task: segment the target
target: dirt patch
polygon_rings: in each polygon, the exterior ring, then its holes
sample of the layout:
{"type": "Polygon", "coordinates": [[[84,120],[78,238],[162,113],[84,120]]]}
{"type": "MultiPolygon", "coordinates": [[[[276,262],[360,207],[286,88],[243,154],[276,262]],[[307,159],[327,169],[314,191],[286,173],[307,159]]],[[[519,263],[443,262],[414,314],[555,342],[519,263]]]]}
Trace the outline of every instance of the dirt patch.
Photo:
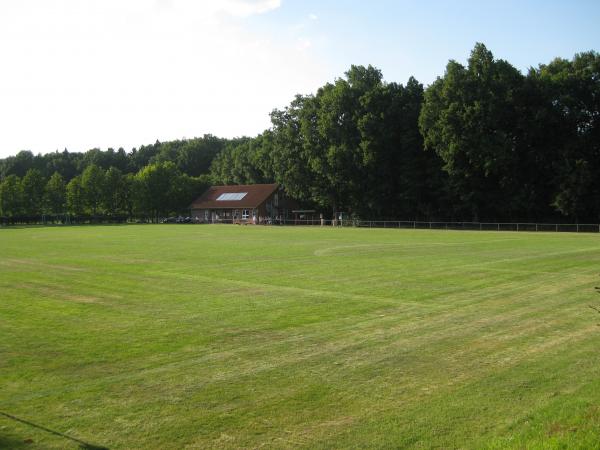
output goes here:
{"type": "Polygon", "coordinates": [[[128,257],[103,256],[102,256],[100,258],[104,260],[117,263],[128,264],[150,264],[157,263],[157,260],[146,259],[142,258],[128,257]]]}
{"type": "Polygon", "coordinates": [[[244,296],[248,298],[254,297],[263,296],[267,294],[266,290],[259,287],[231,287],[233,288],[228,288],[221,291],[224,293],[238,295],[242,294],[244,296]]]}
{"type": "Polygon", "coordinates": [[[528,346],[522,354],[527,355],[538,354],[557,347],[567,342],[575,343],[576,342],[592,335],[593,333],[598,331],[596,325],[592,325],[567,334],[562,334],[553,338],[543,340],[540,344],[528,346]]]}
{"type": "Polygon", "coordinates": [[[62,298],[66,300],[82,303],[102,303],[101,299],[97,297],[90,296],[74,295],[63,295],[62,298]]]}
{"type": "Polygon", "coordinates": [[[324,427],[328,428],[333,427],[346,426],[351,424],[355,422],[355,418],[350,416],[344,416],[335,419],[322,422],[319,423],[314,426],[317,427],[324,427]]]}
{"type": "Polygon", "coordinates": [[[23,289],[27,289],[45,297],[53,298],[54,299],[70,301],[80,303],[103,303],[102,299],[98,297],[71,293],[60,287],[44,285],[40,285],[32,283],[21,283],[15,286],[16,288],[23,289]]]}
{"type": "Polygon", "coordinates": [[[573,426],[570,426],[556,422],[551,424],[547,432],[548,436],[563,435],[567,433],[573,433],[577,432],[578,428],[573,426]]]}

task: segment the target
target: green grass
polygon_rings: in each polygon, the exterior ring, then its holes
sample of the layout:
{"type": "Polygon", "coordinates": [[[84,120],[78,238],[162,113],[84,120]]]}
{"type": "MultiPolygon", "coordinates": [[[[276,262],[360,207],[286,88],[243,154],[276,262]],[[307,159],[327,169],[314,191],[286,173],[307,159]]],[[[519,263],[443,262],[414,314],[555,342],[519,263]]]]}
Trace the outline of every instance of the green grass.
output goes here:
{"type": "Polygon", "coordinates": [[[131,226],[0,229],[0,414],[0,448],[77,448],[80,443],[35,427],[32,423],[94,445],[110,448],[385,448],[600,448],[600,316],[587,306],[600,301],[593,288],[600,283],[600,235],[568,234],[217,226],[131,226]]]}

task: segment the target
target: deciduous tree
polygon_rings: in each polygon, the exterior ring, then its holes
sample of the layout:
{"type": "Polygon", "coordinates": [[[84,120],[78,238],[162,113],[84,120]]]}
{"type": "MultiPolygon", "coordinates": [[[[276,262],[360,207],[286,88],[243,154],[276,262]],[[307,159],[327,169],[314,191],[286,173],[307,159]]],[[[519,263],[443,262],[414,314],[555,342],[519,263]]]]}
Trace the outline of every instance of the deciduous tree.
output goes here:
{"type": "Polygon", "coordinates": [[[7,217],[13,217],[22,214],[23,194],[21,180],[15,175],[8,175],[0,184],[0,214],[7,217]]]}
{"type": "Polygon", "coordinates": [[[66,194],[67,208],[69,212],[74,215],[80,215],[84,214],[85,210],[85,198],[80,176],[75,176],[67,185],[66,190],[66,194]]]}
{"type": "Polygon", "coordinates": [[[44,197],[44,202],[46,211],[51,214],[61,214],[65,212],[66,202],[66,185],[63,178],[59,172],[55,172],[46,183],[44,197]]]}
{"type": "Polygon", "coordinates": [[[85,207],[92,215],[96,215],[99,211],[101,206],[106,186],[105,181],[105,172],[98,166],[94,164],[91,164],[86,167],[81,176],[81,186],[85,207]]]}
{"type": "Polygon", "coordinates": [[[45,186],[46,182],[38,169],[32,168],[34,169],[29,169],[21,181],[23,196],[23,209],[25,215],[32,216],[37,216],[41,215],[44,208],[43,201],[45,186]]]}

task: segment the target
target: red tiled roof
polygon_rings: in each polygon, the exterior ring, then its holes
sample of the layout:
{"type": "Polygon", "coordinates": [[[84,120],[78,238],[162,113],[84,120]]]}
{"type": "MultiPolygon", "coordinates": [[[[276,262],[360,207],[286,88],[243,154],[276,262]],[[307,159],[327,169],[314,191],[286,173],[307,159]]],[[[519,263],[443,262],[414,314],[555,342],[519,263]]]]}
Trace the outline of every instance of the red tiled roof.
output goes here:
{"type": "Polygon", "coordinates": [[[256,184],[252,185],[240,185],[212,186],[201,196],[191,204],[191,209],[221,209],[244,208],[256,208],[269,198],[278,188],[279,184],[256,184]],[[247,193],[241,200],[217,200],[218,197],[228,193],[247,193]]]}

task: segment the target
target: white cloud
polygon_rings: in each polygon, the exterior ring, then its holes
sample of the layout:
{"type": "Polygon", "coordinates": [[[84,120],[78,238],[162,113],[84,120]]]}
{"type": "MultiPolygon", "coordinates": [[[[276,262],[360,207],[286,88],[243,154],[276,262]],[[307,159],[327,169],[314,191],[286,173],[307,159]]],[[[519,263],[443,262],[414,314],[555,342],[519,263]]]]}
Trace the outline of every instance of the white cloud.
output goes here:
{"type": "Polygon", "coordinates": [[[312,13],[310,14],[309,15],[309,19],[314,21],[318,20],[318,16],[316,14],[312,13]]]}
{"type": "Polygon", "coordinates": [[[297,92],[311,92],[325,81],[325,68],[307,50],[310,46],[310,40],[284,39],[265,30],[259,34],[249,31],[245,21],[258,14],[266,14],[280,7],[280,0],[156,0],[152,2],[144,0],[58,0],[51,2],[40,0],[0,1],[0,127],[0,157],[23,149],[46,152],[67,147],[72,150],[84,150],[93,146],[123,146],[127,148],[149,142],[211,133],[224,136],[253,135],[269,126],[269,110],[286,105],[297,92]]]}
{"type": "Polygon", "coordinates": [[[266,13],[281,7],[281,0],[177,0],[157,0],[159,8],[166,10],[171,10],[185,13],[189,18],[198,17],[213,17],[217,14],[223,14],[242,18],[254,15],[266,13]]]}
{"type": "Polygon", "coordinates": [[[281,0],[263,0],[253,1],[231,0],[222,0],[216,2],[223,11],[236,16],[247,16],[255,14],[261,14],[279,8],[281,4],[281,0]]]}
{"type": "Polygon", "coordinates": [[[310,40],[306,38],[298,38],[296,48],[300,51],[304,51],[310,48],[312,44],[310,40]]]}

